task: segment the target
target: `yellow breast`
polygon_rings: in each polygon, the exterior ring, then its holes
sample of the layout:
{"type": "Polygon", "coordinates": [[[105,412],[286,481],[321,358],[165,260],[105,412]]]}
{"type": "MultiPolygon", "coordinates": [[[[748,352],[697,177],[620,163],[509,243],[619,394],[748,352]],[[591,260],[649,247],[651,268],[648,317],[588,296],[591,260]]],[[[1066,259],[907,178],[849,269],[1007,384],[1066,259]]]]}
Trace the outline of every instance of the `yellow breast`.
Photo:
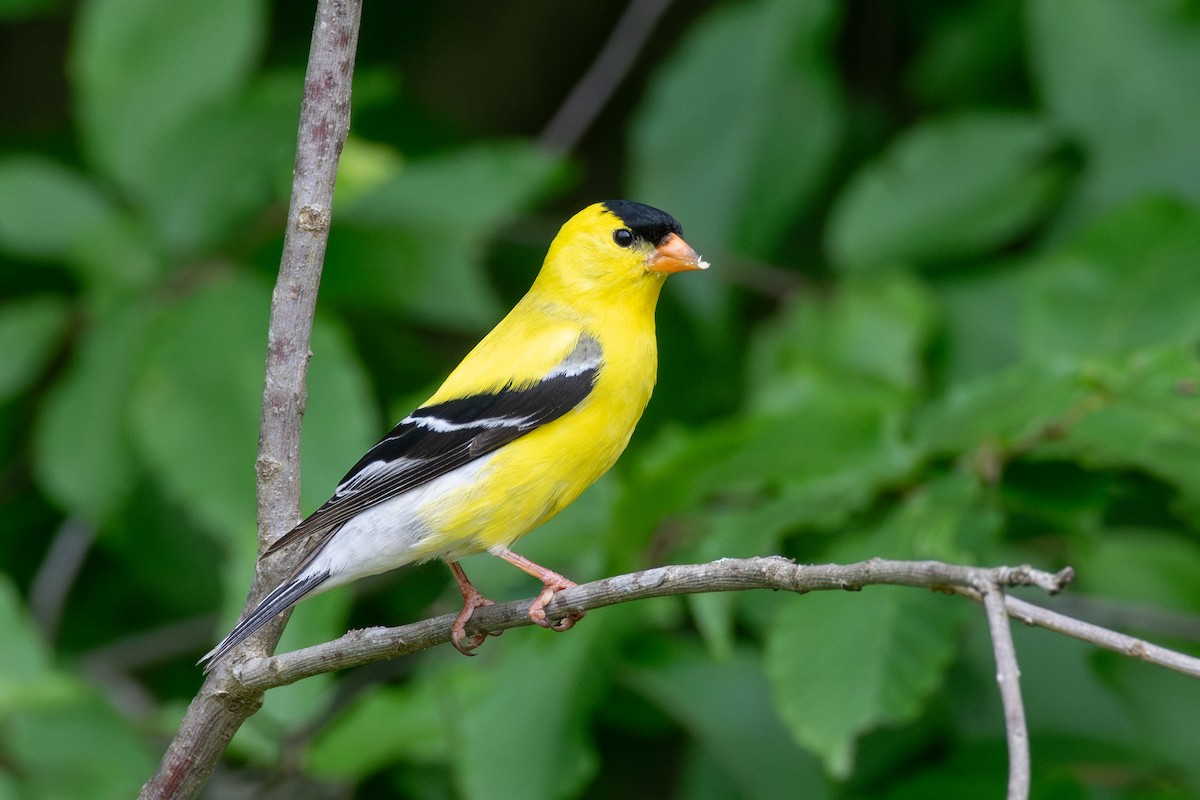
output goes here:
{"type": "MultiPolygon", "coordinates": [[[[492,455],[486,467],[475,481],[419,510],[432,534],[422,548],[422,558],[455,558],[496,546],[507,546],[564,508],[614,464],[626,445],[651,396],[658,368],[652,300],[580,313],[580,309],[563,307],[531,293],[467,358],[430,402],[437,402],[464,392],[468,372],[478,386],[481,374],[492,388],[535,381],[556,366],[585,333],[600,343],[602,361],[591,393],[580,405],[558,419],[518,439],[492,455]],[[514,351],[511,342],[525,343],[514,351]]],[[[660,281],[648,284],[656,297],[660,281]]]]}

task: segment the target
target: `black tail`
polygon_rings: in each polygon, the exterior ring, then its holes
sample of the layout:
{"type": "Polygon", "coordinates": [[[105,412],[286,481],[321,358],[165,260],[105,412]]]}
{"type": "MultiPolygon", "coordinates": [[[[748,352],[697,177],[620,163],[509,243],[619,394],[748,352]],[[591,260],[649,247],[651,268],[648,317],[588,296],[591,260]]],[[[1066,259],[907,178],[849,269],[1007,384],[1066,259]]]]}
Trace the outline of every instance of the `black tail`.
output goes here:
{"type": "Polygon", "coordinates": [[[250,614],[238,622],[225,639],[197,662],[204,665],[205,674],[231,650],[261,628],[271,620],[310,593],[330,577],[328,571],[290,579],[269,593],[250,614]]]}

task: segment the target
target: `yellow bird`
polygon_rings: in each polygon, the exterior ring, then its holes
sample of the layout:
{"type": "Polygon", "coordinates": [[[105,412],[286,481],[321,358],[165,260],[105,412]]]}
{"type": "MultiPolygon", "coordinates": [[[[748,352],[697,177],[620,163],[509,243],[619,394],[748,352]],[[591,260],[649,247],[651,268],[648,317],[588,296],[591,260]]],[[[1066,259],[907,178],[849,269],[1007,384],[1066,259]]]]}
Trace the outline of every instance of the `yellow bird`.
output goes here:
{"type": "Polygon", "coordinates": [[[452,629],[452,643],[465,654],[483,638],[466,639],[465,626],[475,608],[491,603],[471,585],[457,560],[486,550],[544,582],[528,614],[537,625],[565,630],[577,620],[568,616],[553,627],[543,611],[556,592],[576,584],[508,549],[517,539],[555,515],[611,467],[625,447],[651,395],[658,371],[654,311],[666,275],[710,266],[681,237],[680,223],[663,211],[630,201],[613,200],[592,205],[572,217],[556,235],[534,284],[511,312],[471,351],[432,397],[395,427],[349,471],[326,503],[269,547],[264,558],[293,543],[305,546],[308,555],[295,572],[266,596],[203,660],[209,667],[276,616],[304,598],[370,575],[437,558],[448,562],[465,601],[452,629]]]}

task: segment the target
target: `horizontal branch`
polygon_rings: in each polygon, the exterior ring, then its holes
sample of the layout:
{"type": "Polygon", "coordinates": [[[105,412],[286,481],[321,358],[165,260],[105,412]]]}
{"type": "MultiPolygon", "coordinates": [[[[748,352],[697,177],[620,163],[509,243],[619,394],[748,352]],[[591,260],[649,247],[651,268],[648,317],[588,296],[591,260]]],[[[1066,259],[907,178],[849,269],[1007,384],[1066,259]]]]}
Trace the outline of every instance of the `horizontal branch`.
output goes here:
{"type": "MultiPolygon", "coordinates": [[[[723,559],[706,564],[666,566],[600,580],[559,592],[545,610],[550,620],[624,602],[661,596],[755,589],[785,590],[800,593],[834,590],[856,591],[868,585],[891,585],[920,587],[978,595],[985,586],[1034,586],[1053,594],[1064,588],[1074,576],[1069,567],[1055,574],[1027,567],[978,568],[931,561],[896,561],[875,559],[848,565],[799,565],[779,556],[747,559],[723,559]]],[[[258,692],[315,675],[417,652],[449,641],[449,632],[456,615],[448,614],[401,627],[358,629],[330,642],[271,657],[252,657],[230,667],[230,679],[244,690],[258,692]]],[[[528,615],[530,599],[478,608],[467,627],[468,634],[499,631],[531,624],[528,615]]]]}

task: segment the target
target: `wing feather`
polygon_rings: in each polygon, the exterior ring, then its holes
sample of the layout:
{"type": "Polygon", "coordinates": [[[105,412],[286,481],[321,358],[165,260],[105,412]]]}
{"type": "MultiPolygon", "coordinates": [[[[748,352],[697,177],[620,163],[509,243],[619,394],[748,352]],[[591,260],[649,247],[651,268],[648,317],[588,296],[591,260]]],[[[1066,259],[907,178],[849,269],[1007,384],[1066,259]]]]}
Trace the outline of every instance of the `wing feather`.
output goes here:
{"type": "Polygon", "coordinates": [[[568,413],[590,395],[603,358],[598,340],[585,333],[580,335],[572,350],[538,382],[516,388],[509,384],[497,390],[420,407],[398,424],[356,463],[340,482],[332,498],[292,530],[275,541],[266,551],[268,555],[305,536],[336,528],[372,506],[420,486],[491,452],[568,413]]]}

